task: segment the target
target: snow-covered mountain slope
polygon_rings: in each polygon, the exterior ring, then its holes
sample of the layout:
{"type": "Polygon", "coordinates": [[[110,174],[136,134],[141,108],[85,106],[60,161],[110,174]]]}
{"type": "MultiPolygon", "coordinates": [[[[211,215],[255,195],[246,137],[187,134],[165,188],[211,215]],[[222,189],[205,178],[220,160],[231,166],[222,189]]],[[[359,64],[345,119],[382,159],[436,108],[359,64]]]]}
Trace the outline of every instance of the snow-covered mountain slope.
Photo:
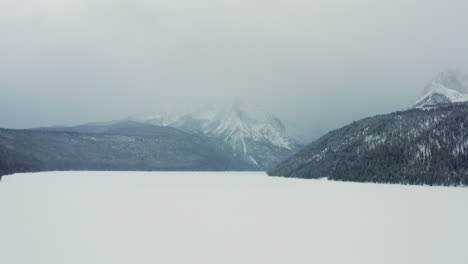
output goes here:
{"type": "Polygon", "coordinates": [[[435,77],[431,82],[426,85],[423,92],[421,97],[412,105],[408,108],[422,108],[435,105],[459,102],[464,102],[468,101],[468,84],[467,77],[458,71],[452,70],[442,72],[435,77]]]}
{"type": "Polygon", "coordinates": [[[266,169],[295,152],[301,146],[298,142],[287,135],[285,127],[281,120],[273,115],[264,111],[259,107],[253,107],[247,106],[239,102],[235,102],[231,105],[227,106],[206,106],[190,113],[178,116],[165,114],[133,117],[134,121],[143,122],[174,127],[186,131],[220,139],[222,140],[236,152],[247,160],[252,164],[260,169],[266,169]]]}

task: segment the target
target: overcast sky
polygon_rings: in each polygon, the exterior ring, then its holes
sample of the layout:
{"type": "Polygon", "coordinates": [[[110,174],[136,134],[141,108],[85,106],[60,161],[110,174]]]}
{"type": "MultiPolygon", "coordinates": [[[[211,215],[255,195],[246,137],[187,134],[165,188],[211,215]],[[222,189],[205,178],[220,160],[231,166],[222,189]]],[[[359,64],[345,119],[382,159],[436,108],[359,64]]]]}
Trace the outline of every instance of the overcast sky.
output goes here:
{"type": "Polygon", "coordinates": [[[414,101],[427,81],[440,71],[450,68],[468,69],[468,0],[435,1],[431,0],[314,0],[165,0],[161,1],[119,0],[1,0],[0,6],[0,127],[21,128],[54,125],[70,125],[94,121],[112,120],[142,112],[156,112],[163,108],[194,107],[213,102],[228,102],[237,97],[250,104],[260,104],[281,117],[288,124],[311,130],[319,128],[329,129],[359,118],[400,109],[414,101]]]}

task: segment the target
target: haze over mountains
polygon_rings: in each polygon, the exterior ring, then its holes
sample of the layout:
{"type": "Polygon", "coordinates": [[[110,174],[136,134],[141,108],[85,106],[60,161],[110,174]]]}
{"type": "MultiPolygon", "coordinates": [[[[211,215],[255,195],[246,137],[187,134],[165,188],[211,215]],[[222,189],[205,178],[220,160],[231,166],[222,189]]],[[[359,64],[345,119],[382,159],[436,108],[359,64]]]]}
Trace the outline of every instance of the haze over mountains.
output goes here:
{"type": "Polygon", "coordinates": [[[439,74],[425,86],[421,97],[405,111],[366,118],[331,132],[301,150],[302,144],[291,137],[281,119],[257,107],[247,106],[237,101],[229,105],[217,106],[208,106],[181,114],[166,112],[132,116],[115,121],[92,123],[71,127],[49,127],[30,130],[1,129],[0,134],[0,173],[5,174],[20,171],[54,170],[260,170],[269,170],[270,175],[291,177],[314,178],[324,177],[339,180],[384,182],[414,184],[461,185],[468,184],[468,139],[465,131],[468,124],[468,88],[468,78],[458,71],[450,70],[439,74]]]}
{"type": "MultiPolygon", "coordinates": [[[[228,105],[208,105],[191,112],[181,114],[166,112],[150,114],[136,115],[123,119],[129,121],[158,126],[171,127],[190,133],[219,140],[228,146],[232,152],[236,153],[245,160],[253,167],[257,169],[267,169],[284,159],[296,151],[302,146],[300,142],[290,137],[286,130],[285,126],[281,120],[272,114],[265,111],[258,106],[249,106],[237,100],[228,105]]],[[[106,126],[114,122],[105,122],[103,123],[90,124],[93,126],[106,126]]]]}
{"type": "Polygon", "coordinates": [[[158,114],[132,117],[110,122],[92,123],[71,127],[48,127],[29,130],[21,130],[1,129],[0,134],[0,174],[16,172],[45,170],[206,170],[266,170],[297,151],[301,146],[298,142],[287,135],[285,126],[278,118],[257,108],[248,108],[237,102],[231,105],[220,107],[206,107],[197,111],[182,115],[158,114]]]}

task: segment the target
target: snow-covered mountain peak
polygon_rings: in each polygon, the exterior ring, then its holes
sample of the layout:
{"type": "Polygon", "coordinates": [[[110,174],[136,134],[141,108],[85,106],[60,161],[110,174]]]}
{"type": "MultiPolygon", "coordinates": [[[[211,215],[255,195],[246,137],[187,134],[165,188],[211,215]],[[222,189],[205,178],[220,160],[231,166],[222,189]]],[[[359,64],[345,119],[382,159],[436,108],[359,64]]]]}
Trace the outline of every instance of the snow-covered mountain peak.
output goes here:
{"type": "Polygon", "coordinates": [[[458,70],[448,70],[438,74],[434,79],[425,86],[422,94],[420,98],[411,106],[408,108],[422,108],[435,105],[459,102],[463,102],[468,101],[468,80],[467,76],[463,74],[458,70]]]}
{"type": "Polygon", "coordinates": [[[249,151],[248,141],[268,143],[281,148],[292,149],[296,147],[297,143],[287,136],[285,127],[281,121],[276,117],[257,106],[253,107],[245,105],[236,100],[233,104],[226,106],[207,106],[186,115],[173,124],[176,127],[214,136],[223,138],[230,145],[237,150],[246,153],[249,151]]]}

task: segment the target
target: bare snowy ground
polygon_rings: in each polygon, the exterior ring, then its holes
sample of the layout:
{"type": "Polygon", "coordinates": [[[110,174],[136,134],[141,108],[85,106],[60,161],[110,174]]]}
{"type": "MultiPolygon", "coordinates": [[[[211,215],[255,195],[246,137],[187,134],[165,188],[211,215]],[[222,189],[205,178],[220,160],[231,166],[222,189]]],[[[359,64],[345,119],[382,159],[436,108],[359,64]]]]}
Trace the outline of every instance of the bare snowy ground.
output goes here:
{"type": "Polygon", "coordinates": [[[0,263],[11,264],[22,263],[49,264],[192,263],[215,264],[234,263],[309,263],[373,263],[467,263],[468,227],[468,188],[456,188],[363,184],[276,178],[267,177],[264,173],[136,172],[56,172],[52,173],[20,174],[4,177],[0,185],[0,263]]]}

